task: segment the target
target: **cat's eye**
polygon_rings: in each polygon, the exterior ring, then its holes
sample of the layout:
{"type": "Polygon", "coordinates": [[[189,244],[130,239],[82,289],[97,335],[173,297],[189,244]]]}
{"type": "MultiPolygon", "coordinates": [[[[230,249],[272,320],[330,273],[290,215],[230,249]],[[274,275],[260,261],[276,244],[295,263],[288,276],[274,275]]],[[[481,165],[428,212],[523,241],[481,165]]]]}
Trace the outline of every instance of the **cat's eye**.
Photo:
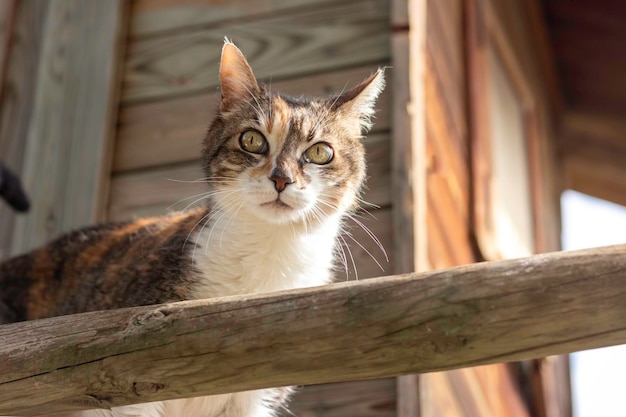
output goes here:
{"type": "Polygon", "coordinates": [[[239,139],[240,145],[243,149],[251,153],[260,154],[264,154],[268,152],[269,146],[267,141],[263,135],[259,132],[255,130],[250,130],[243,132],[239,139]]]}
{"type": "Polygon", "coordinates": [[[332,147],[328,143],[320,142],[315,144],[306,150],[303,155],[303,160],[306,162],[321,165],[327,164],[331,162],[334,156],[334,152],[332,147]]]}

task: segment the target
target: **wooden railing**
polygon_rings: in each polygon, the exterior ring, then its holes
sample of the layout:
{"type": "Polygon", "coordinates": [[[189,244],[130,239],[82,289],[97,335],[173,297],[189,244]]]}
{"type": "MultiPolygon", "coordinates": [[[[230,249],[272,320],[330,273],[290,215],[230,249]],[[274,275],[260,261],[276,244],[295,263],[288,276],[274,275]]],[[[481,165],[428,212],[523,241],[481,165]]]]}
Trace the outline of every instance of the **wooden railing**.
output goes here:
{"type": "Polygon", "coordinates": [[[547,356],[626,342],[626,245],[591,250],[540,255],[525,259],[477,264],[426,273],[402,275],[257,296],[244,296],[90,313],[0,326],[0,415],[34,415],[87,408],[109,407],[127,404],[286,385],[299,385],[394,376],[547,356]]]}

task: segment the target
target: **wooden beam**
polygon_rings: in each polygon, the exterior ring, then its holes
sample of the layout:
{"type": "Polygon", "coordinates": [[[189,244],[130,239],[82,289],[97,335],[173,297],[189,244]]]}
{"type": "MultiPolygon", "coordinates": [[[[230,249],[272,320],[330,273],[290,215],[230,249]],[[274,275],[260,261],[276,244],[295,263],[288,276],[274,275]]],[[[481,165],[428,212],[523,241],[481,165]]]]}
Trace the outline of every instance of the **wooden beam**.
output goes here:
{"type": "Polygon", "coordinates": [[[580,137],[589,139],[595,142],[594,146],[599,147],[626,148],[626,122],[621,118],[604,115],[596,111],[584,110],[570,110],[562,114],[561,119],[561,126],[560,145],[563,149],[563,153],[571,151],[572,143],[572,137],[580,137]]]}
{"type": "Polygon", "coordinates": [[[82,314],[1,326],[0,334],[0,415],[30,415],[230,392],[276,386],[357,380],[435,371],[507,361],[519,360],[625,343],[626,289],[626,245],[587,250],[539,255],[530,258],[469,265],[446,270],[380,278],[270,294],[241,296],[82,314]]]}
{"type": "Polygon", "coordinates": [[[541,80],[547,91],[546,96],[549,102],[550,112],[552,116],[561,114],[564,109],[564,104],[562,82],[557,69],[556,57],[550,36],[549,30],[546,21],[541,0],[525,0],[525,9],[528,16],[528,22],[530,33],[531,41],[536,51],[537,63],[542,79],[541,80]]]}
{"type": "MultiPolygon", "coordinates": [[[[392,174],[391,178],[393,219],[392,223],[393,233],[394,269],[396,273],[403,273],[429,270],[427,247],[426,209],[427,205],[426,192],[426,125],[425,92],[427,12],[428,0],[393,0],[391,10],[391,23],[394,30],[391,41],[394,76],[391,84],[393,96],[391,159],[392,174]]],[[[397,378],[397,401],[398,417],[420,417],[420,387],[418,375],[406,375],[397,378]]]]}
{"type": "Polygon", "coordinates": [[[104,2],[96,0],[56,0],[49,3],[43,26],[42,47],[38,65],[32,113],[27,121],[27,132],[24,152],[23,181],[31,197],[32,209],[28,216],[17,219],[13,233],[12,253],[17,253],[33,248],[67,230],[93,223],[102,217],[106,190],[106,180],[110,174],[110,163],[117,110],[117,92],[119,88],[119,57],[124,38],[124,18],[127,2],[117,0],[104,2]]]}

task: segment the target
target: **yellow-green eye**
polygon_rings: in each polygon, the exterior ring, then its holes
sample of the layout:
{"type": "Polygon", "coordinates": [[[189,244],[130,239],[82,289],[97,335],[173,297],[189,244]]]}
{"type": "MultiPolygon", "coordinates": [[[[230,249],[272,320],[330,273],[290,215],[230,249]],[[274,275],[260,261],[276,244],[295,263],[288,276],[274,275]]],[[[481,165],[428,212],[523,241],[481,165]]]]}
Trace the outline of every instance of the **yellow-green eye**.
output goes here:
{"type": "Polygon", "coordinates": [[[265,154],[268,150],[269,146],[264,136],[259,132],[255,130],[248,130],[243,133],[240,137],[240,146],[245,150],[251,153],[260,154],[265,154]]]}
{"type": "Polygon", "coordinates": [[[332,161],[334,156],[334,152],[332,147],[326,143],[321,142],[315,144],[306,150],[303,156],[304,161],[321,165],[327,164],[332,161]]]}

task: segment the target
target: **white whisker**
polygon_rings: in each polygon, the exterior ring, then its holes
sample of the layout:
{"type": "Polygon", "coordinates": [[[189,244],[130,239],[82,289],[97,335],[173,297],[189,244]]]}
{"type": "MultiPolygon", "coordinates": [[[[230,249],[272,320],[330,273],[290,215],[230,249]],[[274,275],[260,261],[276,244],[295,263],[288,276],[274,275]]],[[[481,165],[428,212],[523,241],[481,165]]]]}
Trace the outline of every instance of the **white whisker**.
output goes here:
{"type": "Polygon", "coordinates": [[[372,239],[384,255],[387,262],[389,262],[389,259],[384,247],[380,241],[372,231],[359,220],[357,219],[352,215],[348,214],[347,217],[353,221],[365,231],[368,236],[372,239]]]}
{"type": "Polygon", "coordinates": [[[358,272],[355,261],[351,250],[349,245],[347,243],[343,237],[344,236],[339,235],[338,237],[343,243],[344,244],[350,258],[355,274],[355,280],[359,280],[358,272]]]}
{"type": "Polygon", "coordinates": [[[378,261],[365,246],[361,244],[351,233],[347,232],[344,233],[363,250],[377,265],[384,273],[384,269],[382,266],[378,261]]]}

